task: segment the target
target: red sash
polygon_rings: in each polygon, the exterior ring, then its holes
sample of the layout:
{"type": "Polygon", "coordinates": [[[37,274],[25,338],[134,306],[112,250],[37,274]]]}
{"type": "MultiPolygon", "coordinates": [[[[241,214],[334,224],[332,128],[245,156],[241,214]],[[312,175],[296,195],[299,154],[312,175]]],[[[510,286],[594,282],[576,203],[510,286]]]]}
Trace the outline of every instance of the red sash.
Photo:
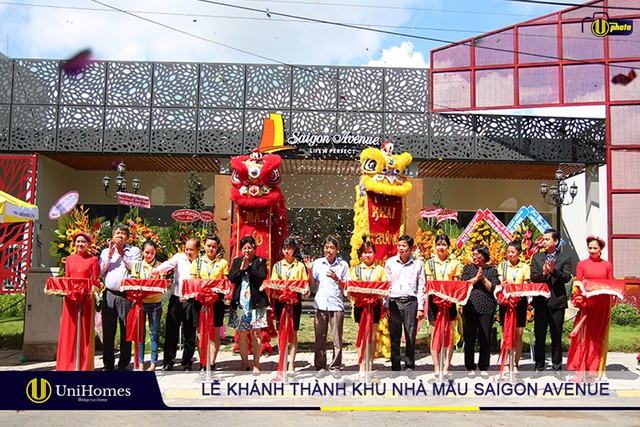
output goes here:
{"type": "Polygon", "coordinates": [[[199,340],[198,344],[202,360],[200,365],[205,366],[204,362],[208,362],[208,353],[209,349],[208,342],[215,337],[214,310],[214,305],[219,299],[219,294],[225,295],[225,297],[231,293],[232,286],[228,279],[188,279],[183,281],[182,288],[182,300],[194,298],[202,304],[199,320],[199,340]]]}
{"type": "Polygon", "coordinates": [[[262,282],[261,290],[268,289],[275,291],[272,295],[277,296],[278,302],[286,304],[279,320],[278,337],[279,359],[277,380],[282,378],[282,374],[287,367],[284,364],[287,344],[293,343],[294,337],[294,324],[293,305],[298,304],[298,297],[296,293],[307,294],[309,289],[307,280],[266,280],[262,282]]]}
{"type": "Polygon", "coordinates": [[[49,295],[62,295],[75,302],[83,304],[89,302],[93,293],[97,293],[100,287],[100,282],[96,279],[57,277],[59,278],[49,277],[46,282],[44,292],[49,295]]]}
{"type": "Polygon", "coordinates": [[[428,280],[426,286],[426,291],[427,295],[433,296],[433,301],[439,308],[437,313],[431,345],[432,348],[438,351],[442,348],[446,348],[451,345],[452,333],[451,322],[448,321],[448,310],[452,304],[456,304],[466,305],[472,289],[472,283],[469,281],[446,281],[428,280]]]}
{"type": "Polygon", "coordinates": [[[545,283],[530,283],[516,284],[508,282],[495,287],[494,294],[499,304],[506,307],[503,325],[503,335],[502,344],[499,356],[500,369],[500,373],[503,373],[507,355],[509,350],[515,349],[515,341],[517,325],[517,318],[515,309],[522,298],[528,297],[541,296],[549,298],[550,294],[548,287],[545,283]]]}
{"type": "Polygon", "coordinates": [[[139,354],[138,344],[144,340],[144,334],[143,330],[144,320],[143,304],[142,300],[152,295],[160,293],[165,294],[167,287],[167,280],[163,279],[124,279],[121,284],[121,290],[126,292],[126,298],[133,303],[131,309],[127,315],[126,328],[126,337],[127,341],[133,341],[134,345],[134,364],[138,364],[138,352],[139,354]]]}

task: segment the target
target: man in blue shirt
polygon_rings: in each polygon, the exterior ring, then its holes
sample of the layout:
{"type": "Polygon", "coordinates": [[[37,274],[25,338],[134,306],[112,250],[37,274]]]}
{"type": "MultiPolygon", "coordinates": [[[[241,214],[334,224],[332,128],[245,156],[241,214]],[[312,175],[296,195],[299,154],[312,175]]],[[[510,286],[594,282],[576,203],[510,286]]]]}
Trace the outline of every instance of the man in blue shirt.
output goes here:
{"type": "Polygon", "coordinates": [[[341,366],[342,360],[342,342],[344,314],[343,291],[346,283],[349,279],[349,267],[347,263],[337,256],[339,245],[338,240],[333,237],[327,237],[324,242],[324,251],[325,257],[312,261],[308,255],[303,259],[308,270],[309,282],[311,289],[318,288],[314,299],[315,317],[314,323],[315,341],[315,356],[314,363],[317,371],[324,373],[327,368],[337,374],[341,366]],[[327,366],[326,350],[327,331],[330,324],[334,349],[332,362],[327,366]]]}
{"type": "Polygon", "coordinates": [[[140,250],[127,244],[130,234],[129,229],[124,225],[120,224],[114,227],[112,241],[109,242],[109,246],[100,253],[100,273],[103,277],[106,289],[103,294],[102,307],[103,353],[104,370],[110,371],[115,369],[115,360],[114,347],[116,328],[119,322],[120,328],[120,354],[118,366],[118,370],[126,370],[131,358],[131,342],[126,340],[126,319],[132,303],[126,299],[126,292],[120,290],[122,280],[130,277],[131,269],[134,263],[141,260],[141,254],[140,250]]]}

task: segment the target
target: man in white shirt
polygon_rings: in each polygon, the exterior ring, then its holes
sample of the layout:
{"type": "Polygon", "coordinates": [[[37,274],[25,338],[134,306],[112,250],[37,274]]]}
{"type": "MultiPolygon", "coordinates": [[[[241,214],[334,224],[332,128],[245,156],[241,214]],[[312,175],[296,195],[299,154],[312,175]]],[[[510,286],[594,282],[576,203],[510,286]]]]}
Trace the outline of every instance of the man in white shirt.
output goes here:
{"type": "Polygon", "coordinates": [[[191,264],[199,256],[200,248],[200,240],[196,238],[189,238],[185,245],[184,253],[177,253],[154,269],[151,273],[152,276],[159,275],[174,270],[174,280],[167,310],[165,344],[163,352],[163,370],[170,371],[174,369],[174,359],[176,355],[178,342],[180,325],[183,327],[184,347],[181,363],[183,370],[190,370],[196,346],[196,331],[197,327],[194,304],[194,300],[181,301],[182,293],[182,282],[190,278],[191,264]]]}
{"type": "Polygon", "coordinates": [[[404,368],[408,375],[412,375],[415,368],[415,348],[417,329],[417,320],[424,319],[424,297],[426,286],[426,282],[423,263],[413,257],[412,253],[414,241],[410,236],[404,235],[399,237],[397,245],[398,254],[388,259],[385,264],[385,271],[390,282],[390,293],[385,299],[385,305],[389,318],[392,371],[401,371],[401,363],[400,346],[403,326],[405,335],[406,346],[404,360],[405,364],[404,368]]]}
{"type": "Polygon", "coordinates": [[[102,307],[103,353],[104,370],[109,371],[114,370],[115,364],[114,344],[117,325],[120,325],[120,353],[118,365],[118,370],[126,370],[131,358],[131,342],[126,340],[126,319],[132,303],[126,299],[126,292],[121,291],[120,287],[123,280],[130,277],[131,269],[134,263],[141,260],[141,254],[140,250],[127,244],[130,233],[128,227],[120,223],[113,228],[113,237],[108,247],[101,252],[100,259],[100,275],[103,276],[106,289],[103,294],[102,307]]]}
{"type": "Polygon", "coordinates": [[[337,375],[342,363],[342,342],[344,315],[343,290],[346,283],[349,279],[349,267],[347,263],[337,256],[339,248],[338,240],[333,237],[327,237],[324,242],[324,251],[325,257],[312,261],[308,255],[303,259],[308,270],[309,282],[311,289],[317,286],[317,290],[314,301],[315,315],[314,325],[315,339],[315,358],[314,363],[317,371],[324,373],[327,368],[337,375]],[[329,324],[331,328],[332,339],[334,347],[333,352],[333,359],[328,367],[326,358],[327,334],[329,324]]]}

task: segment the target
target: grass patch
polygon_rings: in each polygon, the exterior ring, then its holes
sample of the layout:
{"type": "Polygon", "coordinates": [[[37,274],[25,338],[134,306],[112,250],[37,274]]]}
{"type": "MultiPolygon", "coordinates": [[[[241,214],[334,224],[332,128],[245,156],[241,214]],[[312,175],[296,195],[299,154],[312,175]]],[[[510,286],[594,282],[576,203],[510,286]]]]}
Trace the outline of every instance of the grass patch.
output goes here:
{"type": "Polygon", "coordinates": [[[21,349],[23,341],[24,318],[18,317],[12,317],[0,319],[0,349],[21,349]]]}

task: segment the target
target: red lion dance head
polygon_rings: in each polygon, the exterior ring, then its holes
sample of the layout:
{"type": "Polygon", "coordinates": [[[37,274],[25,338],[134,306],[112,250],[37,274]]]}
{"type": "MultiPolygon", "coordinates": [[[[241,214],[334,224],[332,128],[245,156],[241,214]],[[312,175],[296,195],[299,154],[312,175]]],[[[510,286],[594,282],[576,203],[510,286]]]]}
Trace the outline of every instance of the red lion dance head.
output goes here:
{"type": "MultiPolygon", "coordinates": [[[[282,240],[288,235],[287,226],[288,220],[286,212],[286,205],[284,197],[279,187],[281,180],[280,168],[281,162],[281,157],[275,154],[263,154],[256,149],[249,155],[233,157],[230,162],[231,170],[231,199],[240,207],[256,211],[267,221],[266,225],[269,227],[271,239],[270,244],[271,249],[270,253],[272,258],[278,258],[279,251],[282,240]],[[264,216],[265,212],[270,210],[270,215],[264,216]]],[[[232,246],[235,255],[235,243],[238,239],[238,228],[237,223],[233,228],[232,246]]],[[[259,247],[262,243],[257,241],[259,247]]]]}

